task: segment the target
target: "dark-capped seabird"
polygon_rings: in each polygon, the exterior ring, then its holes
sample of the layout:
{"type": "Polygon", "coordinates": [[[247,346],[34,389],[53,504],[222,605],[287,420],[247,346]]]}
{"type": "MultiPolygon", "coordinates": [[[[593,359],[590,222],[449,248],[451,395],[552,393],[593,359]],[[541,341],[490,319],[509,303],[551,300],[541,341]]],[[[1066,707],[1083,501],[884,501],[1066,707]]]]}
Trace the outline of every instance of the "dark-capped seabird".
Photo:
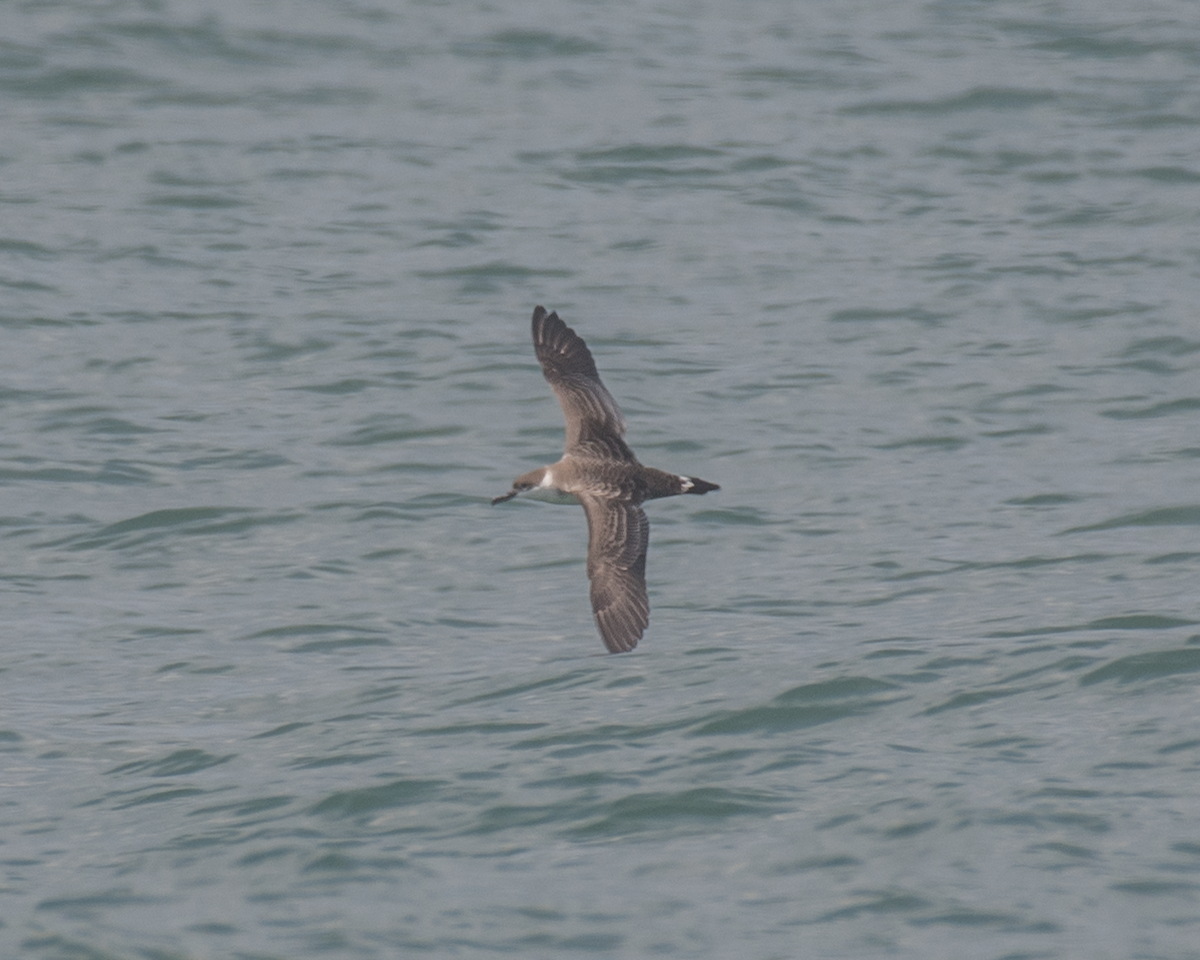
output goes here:
{"type": "Polygon", "coordinates": [[[672,474],[642,465],[624,441],[626,423],[617,404],[600,379],[592,356],[584,341],[555,314],[538,305],[532,315],[532,333],[536,355],[546,378],[560,402],[566,421],[565,453],[557,463],[532,470],[515,479],[511,492],[491,500],[494,505],[522,495],[536,499],[582,504],[590,528],[587,566],[594,617],[604,643],[611,653],[634,650],[649,623],[649,606],[644,575],[650,525],[640,505],[646,500],[684,494],[704,494],[720,486],[698,478],[672,474]]]}

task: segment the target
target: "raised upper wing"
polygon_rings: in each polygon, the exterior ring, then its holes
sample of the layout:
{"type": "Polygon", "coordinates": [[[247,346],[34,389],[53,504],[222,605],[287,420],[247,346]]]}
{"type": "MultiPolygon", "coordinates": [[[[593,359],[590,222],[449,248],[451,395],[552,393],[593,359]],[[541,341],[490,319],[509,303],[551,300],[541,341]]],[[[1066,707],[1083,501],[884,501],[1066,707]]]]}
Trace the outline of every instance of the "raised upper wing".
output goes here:
{"type": "Polygon", "coordinates": [[[545,376],[560,402],[566,422],[566,453],[583,442],[600,441],[609,456],[632,460],[634,456],[623,441],[626,425],[618,405],[600,380],[593,358],[585,342],[554,313],[547,313],[543,307],[537,305],[532,316],[532,333],[536,354],[545,376]]]}

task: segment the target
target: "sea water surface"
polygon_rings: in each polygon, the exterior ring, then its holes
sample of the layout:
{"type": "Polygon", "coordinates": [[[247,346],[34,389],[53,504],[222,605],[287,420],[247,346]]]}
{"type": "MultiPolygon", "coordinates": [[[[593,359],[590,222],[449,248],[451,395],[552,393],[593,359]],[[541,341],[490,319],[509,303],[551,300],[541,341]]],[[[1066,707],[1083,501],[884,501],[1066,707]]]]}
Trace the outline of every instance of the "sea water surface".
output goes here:
{"type": "Polygon", "coordinates": [[[427,956],[1180,960],[1200,957],[1200,26],[1192,0],[966,2],[521,0],[501,4],[343,0],[67,0],[3,5],[0,73],[0,956],[40,960],[280,960],[427,956]],[[559,456],[562,416],[534,361],[527,322],[540,302],[586,337],[645,463],[719,482],[720,492],[651,503],[651,630],[633,655],[605,656],[588,610],[583,512],[539,503],[488,504],[517,474],[559,456]]]}

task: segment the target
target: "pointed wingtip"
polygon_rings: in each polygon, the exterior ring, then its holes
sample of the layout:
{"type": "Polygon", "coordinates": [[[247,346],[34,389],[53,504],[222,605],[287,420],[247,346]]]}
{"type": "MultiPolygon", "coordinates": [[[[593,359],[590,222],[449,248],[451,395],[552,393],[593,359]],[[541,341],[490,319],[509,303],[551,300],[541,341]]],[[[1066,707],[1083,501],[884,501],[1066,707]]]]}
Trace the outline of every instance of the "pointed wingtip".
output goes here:
{"type": "Polygon", "coordinates": [[[548,312],[543,306],[539,305],[534,308],[531,323],[531,327],[534,343],[536,344],[547,336],[548,327],[552,329],[554,321],[558,320],[557,312],[548,312]]]}
{"type": "Polygon", "coordinates": [[[597,617],[597,625],[602,642],[610,654],[628,653],[636,648],[644,633],[644,628],[640,630],[632,630],[627,626],[620,626],[615,624],[603,623],[597,617]]]}

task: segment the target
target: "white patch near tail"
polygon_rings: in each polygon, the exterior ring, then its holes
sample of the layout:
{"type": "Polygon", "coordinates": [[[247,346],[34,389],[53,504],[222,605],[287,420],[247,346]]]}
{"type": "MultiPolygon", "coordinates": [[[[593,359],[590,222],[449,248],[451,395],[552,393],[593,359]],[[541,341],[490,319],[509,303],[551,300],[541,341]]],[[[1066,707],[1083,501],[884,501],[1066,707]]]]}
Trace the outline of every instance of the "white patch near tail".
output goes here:
{"type": "Polygon", "coordinates": [[[691,490],[695,484],[689,477],[680,476],[679,478],[681,482],[681,492],[685,493],[691,490]]]}

